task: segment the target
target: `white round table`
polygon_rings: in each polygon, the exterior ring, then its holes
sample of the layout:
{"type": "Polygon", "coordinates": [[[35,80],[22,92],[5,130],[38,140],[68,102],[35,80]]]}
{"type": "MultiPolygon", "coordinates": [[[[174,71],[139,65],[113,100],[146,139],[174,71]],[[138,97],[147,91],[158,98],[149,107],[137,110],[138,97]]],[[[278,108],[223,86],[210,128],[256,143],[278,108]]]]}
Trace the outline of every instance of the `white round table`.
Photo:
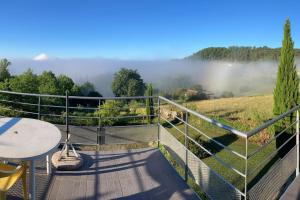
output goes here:
{"type": "Polygon", "coordinates": [[[30,161],[30,184],[31,188],[30,191],[32,199],[35,199],[35,191],[36,187],[35,178],[35,160],[40,159],[48,155],[57,148],[60,143],[61,139],[61,132],[57,127],[50,123],[34,119],[24,118],[0,118],[0,159],[7,160],[11,160],[30,161]]]}

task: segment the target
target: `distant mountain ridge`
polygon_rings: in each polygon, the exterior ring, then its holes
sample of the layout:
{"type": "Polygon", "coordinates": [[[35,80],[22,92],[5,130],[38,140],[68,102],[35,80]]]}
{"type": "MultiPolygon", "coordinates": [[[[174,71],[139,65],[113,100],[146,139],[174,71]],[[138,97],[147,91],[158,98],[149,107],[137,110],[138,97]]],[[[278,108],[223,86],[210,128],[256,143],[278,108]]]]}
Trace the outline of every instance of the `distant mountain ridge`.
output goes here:
{"type": "MultiPolygon", "coordinates": [[[[231,46],[227,48],[225,47],[213,47],[205,48],[183,59],[194,60],[203,60],[207,61],[211,60],[234,61],[247,61],[272,60],[278,60],[280,56],[280,48],[270,48],[266,46],[260,47],[238,46],[231,46]]],[[[300,49],[295,49],[295,57],[300,57],[300,49]]]]}

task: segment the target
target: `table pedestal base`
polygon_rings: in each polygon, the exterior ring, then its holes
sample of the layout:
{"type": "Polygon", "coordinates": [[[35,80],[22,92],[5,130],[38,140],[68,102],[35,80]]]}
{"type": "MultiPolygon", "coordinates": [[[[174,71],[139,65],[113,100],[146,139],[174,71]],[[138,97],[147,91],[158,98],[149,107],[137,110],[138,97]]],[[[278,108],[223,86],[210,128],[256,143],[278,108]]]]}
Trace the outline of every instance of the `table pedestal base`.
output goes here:
{"type": "Polygon", "coordinates": [[[51,160],[54,167],[58,170],[66,171],[75,170],[79,168],[83,165],[83,159],[80,154],[79,155],[78,153],[76,157],[73,152],[70,152],[68,157],[66,154],[62,155],[61,156],[61,151],[57,151],[59,152],[54,153],[51,160]]]}

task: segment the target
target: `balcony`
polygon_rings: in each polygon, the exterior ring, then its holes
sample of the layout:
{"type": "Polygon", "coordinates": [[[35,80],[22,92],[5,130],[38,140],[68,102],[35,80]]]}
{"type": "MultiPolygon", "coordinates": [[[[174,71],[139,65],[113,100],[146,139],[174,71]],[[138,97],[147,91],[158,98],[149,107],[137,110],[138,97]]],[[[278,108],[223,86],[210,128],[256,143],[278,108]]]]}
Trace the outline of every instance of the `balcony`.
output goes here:
{"type": "MultiPolygon", "coordinates": [[[[18,93],[1,91],[1,116],[28,117],[52,122],[61,130],[63,138],[61,144],[65,142],[66,135],[70,134],[72,143],[84,159],[84,166],[76,171],[58,171],[53,169],[51,174],[47,176],[45,159],[41,159],[37,167],[37,199],[197,199],[201,198],[220,199],[275,199],[281,197],[291,199],[299,198],[299,136],[299,121],[298,106],[276,118],[265,123],[253,130],[246,132],[240,131],[162,97],[113,97],[109,98],[89,97],[91,98],[18,93]],[[296,116],[291,124],[282,134],[289,128],[293,133],[279,148],[275,146],[276,135],[272,137],[264,144],[260,146],[254,145],[250,139],[278,122],[292,115],[296,116]],[[278,156],[278,151],[291,141],[295,141],[295,145],[283,156],[278,156]],[[147,106],[145,103],[146,99],[153,99],[153,113],[149,115],[144,112],[147,106]],[[111,116],[105,114],[94,115],[101,109],[111,111],[111,116]],[[107,108],[103,105],[110,100],[114,102],[116,107],[107,108]],[[79,105],[75,103],[89,101],[89,105],[79,105]],[[201,143],[196,137],[201,136],[201,143]]],[[[22,194],[18,183],[9,193],[8,199],[19,199],[22,194]]]]}

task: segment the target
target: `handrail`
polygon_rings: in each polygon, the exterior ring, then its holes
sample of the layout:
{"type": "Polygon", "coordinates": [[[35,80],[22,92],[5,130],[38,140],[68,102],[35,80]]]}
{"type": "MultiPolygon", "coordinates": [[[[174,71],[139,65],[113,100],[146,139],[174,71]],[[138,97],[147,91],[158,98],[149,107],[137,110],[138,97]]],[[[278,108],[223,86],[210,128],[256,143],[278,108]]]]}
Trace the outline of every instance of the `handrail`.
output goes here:
{"type": "Polygon", "coordinates": [[[287,116],[290,114],[291,114],[299,109],[300,109],[300,105],[298,105],[294,107],[288,111],[280,115],[279,116],[268,121],[256,128],[246,133],[247,137],[248,138],[254,135],[267,128],[271,125],[287,116]]]}
{"type": "Polygon", "coordinates": [[[66,98],[66,96],[62,95],[56,95],[42,94],[30,93],[16,92],[10,91],[0,90],[0,93],[11,94],[21,95],[25,96],[29,96],[42,97],[46,97],[61,98],[66,98]]]}
{"type": "Polygon", "coordinates": [[[29,103],[25,102],[19,102],[17,101],[3,100],[1,98],[0,102],[4,102],[16,104],[25,105],[34,106],[38,106],[38,104],[29,103]]]}
{"type": "Polygon", "coordinates": [[[215,159],[224,166],[227,167],[227,168],[232,170],[236,173],[245,178],[246,176],[246,174],[245,174],[229,164],[221,159],[219,157],[207,150],[205,148],[192,138],[188,136],[187,136],[189,140],[193,142],[196,145],[201,148],[207,153],[215,159]]]}
{"type": "Polygon", "coordinates": [[[143,99],[154,98],[158,98],[158,96],[137,96],[127,97],[129,96],[123,97],[93,97],[77,96],[69,96],[69,99],[79,99],[94,100],[117,100],[124,99],[122,100],[131,99],[143,99]]]}
{"type": "Polygon", "coordinates": [[[256,155],[259,152],[263,149],[265,148],[271,143],[275,140],[277,139],[289,129],[298,122],[297,120],[295,121],[288,126],[288,127],[284,129],[273,138],[266,143],[261,146],[256,150],[250,153],[247,158],[249,159],[256,155]]]}
{"type": "MultiPolygon", "coordinates": [[[[209,150],[204,147],[204,146],[200,144],[195,140],[189,136],[185,136],[196,145],[202,149],[211,156],[213,157],[223,165],[226,167],[227,167],[243,177],[245,177],[245,174],[244,174],[234,167],[226,162],[222,159],[220,158],[209,150]]],[[[174,125],[166,119],[165,118],[161,116],[161,118],[182,134],[184,137],[185,133],[179,129],[174,125]]]]}
{"type": "Polygon", "coordinates": [[[175,116],[175,118],[179,120],[182,124],[183,123],[197,132],[204,136],[208,139],[212,141],[216,144],[223,148],[227,151],[245,160],[246,158],[247,160],[246,156],[239,153],[231,148],[226,146],[214,139],[215,138],[210,137],[202,131],[190,124],[175,116]]]}
{"type": "MultiPolygon", "coordinates": [[[[143,99],[154,98],[158,98],[158,96],[142,96],[124,97],[95,97],[77,96],[68,96],[69,99],[77,99],[94,100],[114,100],[125,99],[123,100],[130,99],[143,99]]],[[[64,95],[56,95],[44,94],[30,93],[16,92],[10,91],[0,90],[0,93],[11,94],[27,96],[43,97],[60,98],[66,98],[66,96],[64,95]]]]}
{"type": "Polygon", "coordinates": [[[292,135],[291,134],[290,138],[285,141],[282,145],[277,148],[277,150],[273,152],[260,163],[253,169],[251,169],[251,170],[248,174],[248,175],[252,175],[256,170],[264,164],[270,159],[271,159],[271,157],[276,155],[278,152],[279,151],[290,141],[295,137],[296,137],[297,134],[296,133],[292,135]]]}
{"type": "MultiPolygon", "coordinates": [[[[228,131],[244,138],[248,138],[258,133],[264,129],[297,110],[300,109],[300,105],[294,107],[290,110],[282,114],[277,117],[270,120],[258,127],[246,133],[235,129],[227,125],[223,124],[216,120],[205,116],[195,111],[189,109],[164,97],[160,96],[145,96],[123,97],[92,97],[74,96],[70,96],[67,98],[72,99],[76,99],[97,100],[108,100],[106,99],[114,100],[125,99],[123,100],[130,99],[138,99],[157,98],[161,99],[179,108],[200,118],[208,122],[228,131]]],[[[66,96],[64,95],[58,95],[42,94],[32,93],[16,92],[10,91],[0,90],[0,93],[9,94],[40,97],[62,98],[66,98],[66,96]]],[[[40,106],[45,106],[47,107],[49,105],[42,105],[40,106]]],[[[32,105],[38,105],[36,104],[29,104],[32,105]]],[[[25,105],[27,104],[25,103],[21,103],[25,105]]],[[[61,106],[61,108],[65,107],[61,106]]]]}
{"type": "Polygon", "coordinates": [[[209,118],[195,111],[189,109],[170,100],[164,97],[160,96],[159,97],[159,98],[179,108],[200,118],[208,122],[232,133],[242,137],[244,138],[248,138],[247,137],[246,133],[239,131],[229,126],[223,124],[216,120],[212,119],[209,118]]]}

